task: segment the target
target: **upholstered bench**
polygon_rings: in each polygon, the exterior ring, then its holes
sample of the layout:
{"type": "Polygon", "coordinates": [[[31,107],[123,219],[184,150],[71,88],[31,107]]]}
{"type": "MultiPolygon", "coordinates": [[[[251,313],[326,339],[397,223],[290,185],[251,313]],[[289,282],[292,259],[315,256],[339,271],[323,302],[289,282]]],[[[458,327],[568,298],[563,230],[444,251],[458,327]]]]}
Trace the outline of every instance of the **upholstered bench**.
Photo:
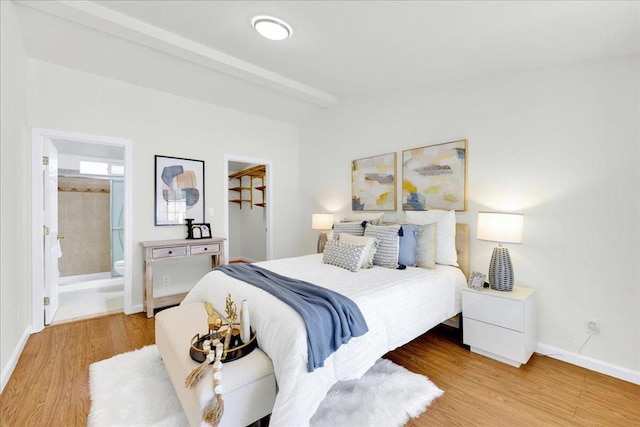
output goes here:
{"type": "MultiPolygon", "coordinates": [[[[200,392],[200,388],[209,386],[212,382],[210,373],[199,381],[202,383],[190,390],[184,386],[185,377],[200,364],[191,359],[189,352],[191,340],[196,333],[205,334],[207,329],[207,313],[203,303],[192,303],[163,310],[157,314],[155,323],[156,343],[177,395],[191,426],[201,426],[202,409],[213,395],[212,389],[200,392]]],[[[224,413],[219,426],[246,426],[261,419],[271,413],[275,401],[276,391],[276,384],[272,363],[268,356],[257,347],[248,355],[240,359],[223,364],[222,377],[224,413]]]]}

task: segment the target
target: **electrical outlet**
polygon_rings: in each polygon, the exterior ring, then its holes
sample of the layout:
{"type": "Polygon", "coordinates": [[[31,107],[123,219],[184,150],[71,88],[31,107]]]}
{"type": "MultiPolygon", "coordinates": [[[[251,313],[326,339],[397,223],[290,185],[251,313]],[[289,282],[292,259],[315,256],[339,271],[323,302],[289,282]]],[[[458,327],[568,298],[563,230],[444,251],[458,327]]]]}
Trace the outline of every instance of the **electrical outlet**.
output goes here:
{"type": "Polygon", "coordinates": [[[586,324],[587,329],[587,333],[591,334],[592,335],[599,335],[600,333],[600,324],[598,320],[596,319],[587,319],[586,324]]]}
{"type": "Polygon", "coordinates": [[[165,285],[170,285],[170,276],[168,275],[166,275],[162,277],[162,284],[165,285]]]}

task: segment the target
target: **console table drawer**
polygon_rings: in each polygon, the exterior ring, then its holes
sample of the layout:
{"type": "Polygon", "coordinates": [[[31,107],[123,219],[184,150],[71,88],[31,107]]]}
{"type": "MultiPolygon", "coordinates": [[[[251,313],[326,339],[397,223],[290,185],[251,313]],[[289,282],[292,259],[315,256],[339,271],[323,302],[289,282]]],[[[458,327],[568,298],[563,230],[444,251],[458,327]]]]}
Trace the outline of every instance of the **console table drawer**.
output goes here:
{"type": "Polygon", "coordinates": [[[183,256],[187,255],[187,246],[178,246],[180,247],[156,248],[152,249],[152,259],[165,258],[183,256]]]}
{"type": "Polygon", "coordinates": [[[221,251],[221,245],[218,243],[211,243],[213,244],[201,245],[194,245],[190,247],[190,254],[192,255],[196,255],[208,253],[215,254],[221,251]]]}

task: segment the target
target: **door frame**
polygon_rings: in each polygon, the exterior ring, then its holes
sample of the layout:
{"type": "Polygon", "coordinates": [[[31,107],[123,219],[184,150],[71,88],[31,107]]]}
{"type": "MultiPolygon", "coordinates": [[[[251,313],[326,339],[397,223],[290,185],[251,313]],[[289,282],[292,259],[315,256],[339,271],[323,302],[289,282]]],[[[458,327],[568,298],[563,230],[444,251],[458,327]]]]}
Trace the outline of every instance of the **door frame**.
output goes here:
{"type": "Polygon", "coordinates": [[[44,255],[42,249],[43,200],[44,190],[41,177],[43,150],[43,140],[53,138],[75,140],[80,142],[122,146],[124,150],[125,180],[124,239],[124,257],[126,268],[124,278],[124,312],[128,314],[133,313],[132,274],[133,255],[132,240],[132,229],[133,175],[132,140],[128,139],[51,129],[32,127],[31,136],[32,159],[31,163],[32,217],[31,255],[32,261],[32,332],[38,332],[44,329],[44,273],[43,269],[44,255]]]}
{"type": "Polygon", "coordinates": [[[272,160],[254,158],[230,154],[225,154],[223,168],[224,173],[223,198],[223,235],[226,239],[224,243],[224,247],[227,260],[229,256],[229,166],[229,161],[265,165],[267,179],[266,190],[266,229],[266,260],[271,260],[273,257],[273,204],[273,190],[274,186],[272,160]]]}

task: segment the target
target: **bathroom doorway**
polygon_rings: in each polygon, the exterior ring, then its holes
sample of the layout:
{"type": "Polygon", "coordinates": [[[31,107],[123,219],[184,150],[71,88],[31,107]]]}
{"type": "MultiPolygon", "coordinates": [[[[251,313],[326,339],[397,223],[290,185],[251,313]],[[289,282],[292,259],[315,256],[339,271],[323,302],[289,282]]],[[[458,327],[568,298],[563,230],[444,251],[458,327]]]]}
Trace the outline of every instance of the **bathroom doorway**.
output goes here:
{"type": "Polygon", "coordinates": [[[79,147],[79,142],[53,138],[53,144],[58,150],[58,231],[62,237],[59,241],[58,264],[59,277],[58,286],[58,308],[51,323],[56,323],[124,311],[124,151],[123,147],[86,143],[79,147]]]}
{"type": "MultiPolygon", "coordinates": [[[[54,257],[58,268],[53,273],[41,275],[38,271],[38,266],[43,266],[36,254],[37,245],[42,246],[41,238],[39,244],[34,237],[34,331],[48,323],[58,323],[118,312],[131,312],[131,278],[126,265],[130,263],[130,205],[131,184],[127,178],[132,176],[129,163],[131,149],[129,140],[59,131],[33,129],[34,157],[40,146],[52,145],[56,153],[57,183],[55,226],[57,232],[54,257]],[[53,299],[57,300],[57,309],[48,307],[53,299]],[[39,299],[38,292],[45,298],[39,299]]],[[[39,181],[34,179],[34,231],[38,226],[38,209],[35,200],[42,191],[39,181]]],[[[41,197],[40,205],[51,207],[52,203],[41,197]]]]}

